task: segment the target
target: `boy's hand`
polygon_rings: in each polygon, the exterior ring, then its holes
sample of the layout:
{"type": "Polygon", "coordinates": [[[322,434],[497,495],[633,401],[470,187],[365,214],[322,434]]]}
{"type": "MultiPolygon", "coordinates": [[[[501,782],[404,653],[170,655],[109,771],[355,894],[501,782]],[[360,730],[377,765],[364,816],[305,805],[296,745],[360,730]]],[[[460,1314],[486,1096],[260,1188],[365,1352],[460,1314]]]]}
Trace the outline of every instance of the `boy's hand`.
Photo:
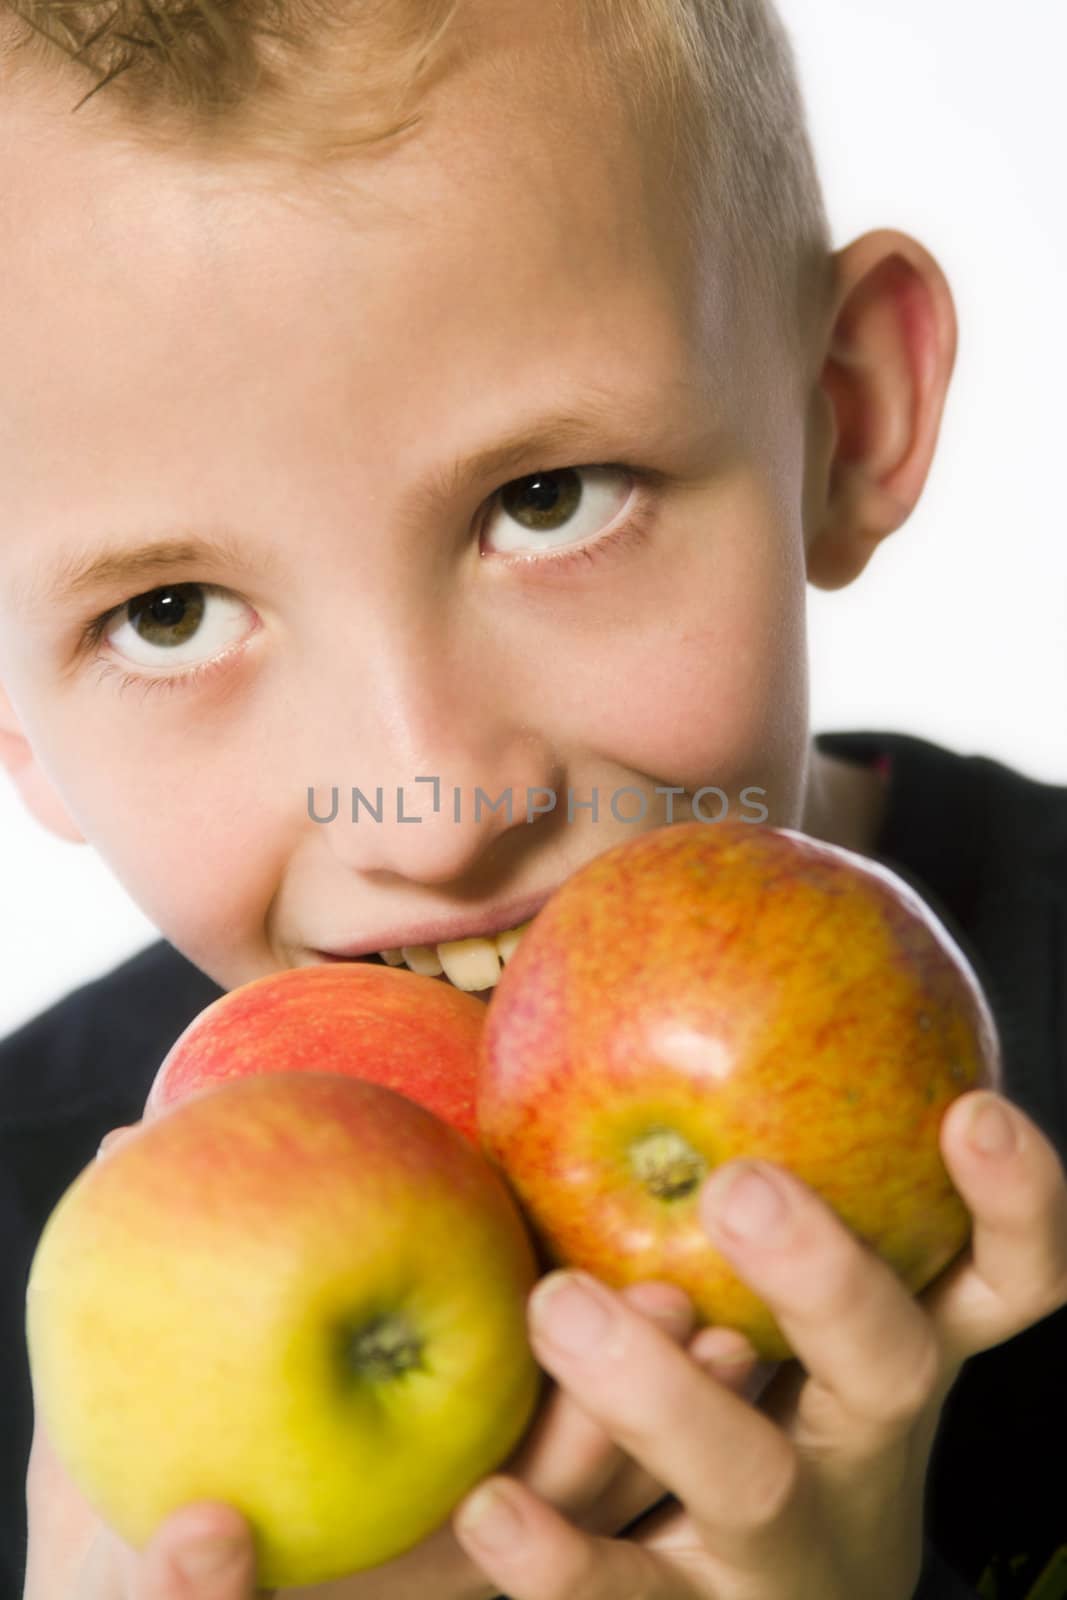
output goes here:
{"type": "MultiPolygon", "coordinates": [[[[489,1600],[498,1590],[462,1548],[448,1523],[401,1557],[360,1574],[304,1589],[264,1590],[255,1588],[254,1547],[248,1523],[234,1508],[207,1500],[183,1507],[163,1522],[144,1551],[138,1555],[96,1517],[57,1459],[39,1416],[36,1420],[27,1486],[29,1549],[24,1600],[275,1600],[489,1600]],[[229,1534],[235,1547],[213,1575],[192,1576],[187,1565],[203,1539],[229,1534]]],[[[551,1385],[533,1424],[506,1467],[542,1503],[555,1505],[578,1526],[598,1535],[616,1533],[664,1498],[665,1489],[626,1455],[564,1389],[551,1385]]],[[[625,1289],[619,1298],[667,1344],[681,1344],[691,1332],[694,1314],[686,1296],[670,1284],[644,1283],[625,1289]]],[[[733,1367],[723,1358],[731,1346],[746,1344],[721,1330],[714,1337],[705,1329],[708,1368],[731,1391],[755,1399],[774,1369],[757,1363],[751,1352],[733,1367]]],[[[118,1128],[101,1142],[103,1156],[128,1130],[118,1128]]]]}
{"type": "Polygon", "coordinates": [[[700,1201],[709,1235],[776,1315],[799,1360],[783,1365],[758,1410],[716,1382],[611,1290],[593,1280],[588,1300],[532,1298],[531,1329],[537,1359],[622,1448],[677,1497],[623,1540],[590,1536],[509,1475],[485,1480],[501,1490],[502,1513],[475,1524],[464,1519],[481,1489],[465,1499],[454,1518],[457,1535],[495,1586],[517,1600],[787,1600],[911,1600],[922,1569],[924,1480],[942,1405],[967,1357],[1006,1341],[1067,1303],[1067,1176],[1055,1148],[1029,1117],[1000,1096],[974,1090],[953,1103],[941,1123],[942,1158],[975,1219],[971,1246],[916,1298],[804,1183],[773,1168],[788,1206],[777,1232],[768,1224],[746,1242],[732,1242],[716,1223],[717,1181],[706,1182],[700,1201]],[[1015,1147],[985,1154],[968,1144],[969,1113],[988,1099],[1005,1111],[1015,1147]]]}

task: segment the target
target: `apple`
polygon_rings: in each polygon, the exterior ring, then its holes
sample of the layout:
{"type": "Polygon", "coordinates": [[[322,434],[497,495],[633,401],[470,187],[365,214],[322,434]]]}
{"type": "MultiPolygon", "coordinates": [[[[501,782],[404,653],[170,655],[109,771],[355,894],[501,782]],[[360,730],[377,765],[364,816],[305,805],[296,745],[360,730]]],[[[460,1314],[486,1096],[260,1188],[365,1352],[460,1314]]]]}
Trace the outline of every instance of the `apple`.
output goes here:
{"type": "Polygon", "coordinates": [[[408,970],[370,963],[339,962],[284,970],[248,982],[220,996],[194,1017],[166,1054],[150,1090],[144,1114],[149,1121],[188,1096],[242,1076],[288,1072],[338,1073],[377,1082],[409,1096],[461,1131],[476,1145],[475,1091],[479,1043],[487,1009],[473,995],[408,970]]]}
{"type": "Polygon", "coordinates": [[[141,1124],[73,1181],[44,1226],[28,1280],[26,1330],[34,1397],[63,1465],[99,1516],[135,1548],[142,1550],[163,1517],[201,1497],[233,1505],[249,1520],[255,1538],[260,1586],[315,1585],[387,1561],[443,1525],[462,1496],[512,1452],[537,1407],[542,1376],[527,1341],[525,1304],[539,1271],[524,1219],[500,1174],[456,1129],[390,1088],[341,1075],[283,1074],[234,1080],[141,1124]]]}
{"type": "Polygon", "coordinates": [[[774,1162],[802,1180],[917,1293],[958,1254],[969,1238],[971,1220],[939,1154],[939,1125],[952,1100],[970,1089],[1002,1087],[1000,1048],[993,1017],[968,959],[917,893],[884,865],[793,830],[738,822],[672,824],[629,840],[595,857],[560,886],[530,925],[490,999],[482,1039],[477,1111],[484,1150],[505,1171],[546,1262],[580,1266],[615,1288],[650,1277],[675,1282],[689,1294],[701,1321],[742,1330],[764,1361],[788,1359],[793,1353],[775,1317],[712,1244],[698,1217],[700,1186],[717,1166],[743,1156],[774,1162]]]}

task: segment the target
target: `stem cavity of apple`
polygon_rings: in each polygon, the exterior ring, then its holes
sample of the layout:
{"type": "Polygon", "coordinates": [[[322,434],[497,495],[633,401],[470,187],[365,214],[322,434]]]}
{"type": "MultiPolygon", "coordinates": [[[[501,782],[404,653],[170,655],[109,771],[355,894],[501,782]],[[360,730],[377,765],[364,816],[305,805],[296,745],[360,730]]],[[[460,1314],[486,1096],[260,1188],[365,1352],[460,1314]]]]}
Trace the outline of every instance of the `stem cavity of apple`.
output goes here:
{"type": "Polygon", "coordinates": [[[345,1330],[343,1352],[345,1369],[366,1381],[377,1382],[393,1379],[423,1365],[423,1346],[404,1317],[394,1314],[383,1314],[357,1328],[345,1330]]]}
{"type": "Polygon", "coordinates": [[[654,1127],[630,1143],[629,1152],[632,1169],[636,1177],[654,1197],[670,1201],[687,1196],[701,1184],[709,1169],[706,1160],[676,1131],[665,1127],[654,1127]]]}

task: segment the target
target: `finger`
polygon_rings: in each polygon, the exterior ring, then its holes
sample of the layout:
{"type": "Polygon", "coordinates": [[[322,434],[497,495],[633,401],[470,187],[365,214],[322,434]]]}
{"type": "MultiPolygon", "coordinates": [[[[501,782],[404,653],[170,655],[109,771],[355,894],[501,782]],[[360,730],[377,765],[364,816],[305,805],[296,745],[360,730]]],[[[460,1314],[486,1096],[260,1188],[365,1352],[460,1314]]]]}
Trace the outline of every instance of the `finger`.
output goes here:
{"type": "Polygon", "coordinates": [[[108,1565],[101,1558],[97,1548],[105,1531],[95,1512],[59,1460],[39,1407],[35,1407],[26,1485],[28,1538],[24,1600],[52,1600],[57,1594],[76,1593],[80,1600],[115,1600],[115,1561],[108,1565]]]}
{"type": "Polygon", "coordinates": [[[808,1409],[817,1414],[829,1437],[846,1442],[850,1452],[864,1457],[907,1435],[943,1380],[942,1350],[930,1318],[904,1286],[896,1272],[848,1228],[818,1194],[784,1169],[765,1162],[739,1161],[722,1166],[701,1188],[700,1215],[714,1245],[768,1306],[819,1393],[808,1409]]]}
{"type": "Polygon", "coordinates": [[[648,1279],[623,1288],[618,1292],[631,1305],[643,1315],[650,1317],[667,1335],[684,1340],[693,1329],[695,1311],[689,1296],[677,1286],[663,1280],[648,1279]]]}
{"type": "Polygon", "coordinates": [[[701,1371],[693,1360],[604,1285],[580,1271],[554,1272],[542,1280],[530,1298],[530,1337],[538,1360],[652,1477],[685,1504],[699,1531],[724,1557],[734,1554],[743,1562],[799,1559],[795,1541],[799,1525],[790,1510],[799,1475],[797,1455],[785,1434],[755,1408],[701,1371]]]}
{"type": "Polygon", "coordinates": [[[642,1545],[584,1533],[514,1479],[491,1477],[465,1498],[452,1518],[456,1536],[481,1571],[512,1600],[620,1600],[624,1596],[640,1596],[642,1600],[697,1600],[698,1592],[642,1545]]]}
{"type": "MultiPolygon", "coordinates": [[[[596,1531],[616,1531],[665,1493],[644,1470],[632,1462],[597,1421],[588,1415],[566,1390],[553,1385],[534,1423],[515,1454],[499,1469],[523,1481],[534,1493],[574,1519],[594,1512],[596,1531]],[[627,1478],[623,1494],[615,1493],[602,1509],[611,1513],[607,1524],[601,1522],[600,1501],[624,1474],[627,1478]]],[[[690,1299],[680,1288],[658,1280],[647,1280],[619,1291],[625,1300],[675,1343],[681,1344],[690,1333],[696,1315],[690,1299]]]]}
{"type": "Polygon", "coordinates": [[[133,1566],[131,1600],[257,1600],[274,1592],[256,1589],[256,1566],[254,1542],[248,1523],[232,1506],[206,1501],[183,1507],[162,1524],[133,1566]]]}
{"type": "MultiPolygon", "coordinates": [[[[633,1525],[647,1512],[651,1518],[640,1523],[641,1528],[660,1525],[655,1519],[657,1509],[664,1514],[678,1507],[678,1501],[640,1465],[611,1440],[611,1447],[621,1464],[608,1497],[590,1514],[575,1520],[587,1531],[612,1534],[625,1530],[627,1539],[635,1536],[633,1525]]],[[[720,1327],[704,1327],[685,1346],[690,1359],[704,1372],[752,1405],[758,1401],[780,1364],[760,1362],[748,1340],[736,1331],[720,1327]]],[[[565,1389],[558,1389],[558,1393],[569,1401],[571,1397],[565,1389]]],[[[617,1291],[625,1297],[626,1290],[617,1291]]]]}
{"type": "Polygon", "coordinates": [[[957,1366],[974,1353],[993,1347],[1067,1304],[1067,1172],[1048,1136],[1017,1106],[990,1091],[975,1091],[959,1097],[945,1114],[940,1131],[941,1151],[952,1180],[975,1219],[969,1252],[921,1295],[923,1305],[957,1366]],[[991,1104],[1006,1117],[1008,1143],[985,1150],[971,1143],[971,1117],[991,1104]]]}
{"type": "Polygon", "coordinates": [[[706,1372],[753,1404],[757,1402],[781,1367],[782,1362],[761,1362],[748,1339],[737,1330],[721,1326],[710,1326],[702,1329],[688,1342],[687,1349],[691,1357],[706,1372]]]}

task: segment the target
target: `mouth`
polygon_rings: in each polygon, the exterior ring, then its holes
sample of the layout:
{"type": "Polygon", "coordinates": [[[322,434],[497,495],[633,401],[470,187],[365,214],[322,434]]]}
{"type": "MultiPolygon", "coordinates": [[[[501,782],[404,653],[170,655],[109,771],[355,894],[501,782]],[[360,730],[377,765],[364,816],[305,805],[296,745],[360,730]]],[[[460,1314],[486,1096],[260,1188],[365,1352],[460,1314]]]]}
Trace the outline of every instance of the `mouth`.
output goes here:
{"type": "Polygon", "coordinates": [[[322,962],[356,962],[405,967],[419,975],[439,979],[487,1003],[499,981],[503,968],[511,958],[533,917],[520,924],[489,935],[481,935],[431,944],[404,946],[349,956],[319,950],[315,952],[322,962]]]}

